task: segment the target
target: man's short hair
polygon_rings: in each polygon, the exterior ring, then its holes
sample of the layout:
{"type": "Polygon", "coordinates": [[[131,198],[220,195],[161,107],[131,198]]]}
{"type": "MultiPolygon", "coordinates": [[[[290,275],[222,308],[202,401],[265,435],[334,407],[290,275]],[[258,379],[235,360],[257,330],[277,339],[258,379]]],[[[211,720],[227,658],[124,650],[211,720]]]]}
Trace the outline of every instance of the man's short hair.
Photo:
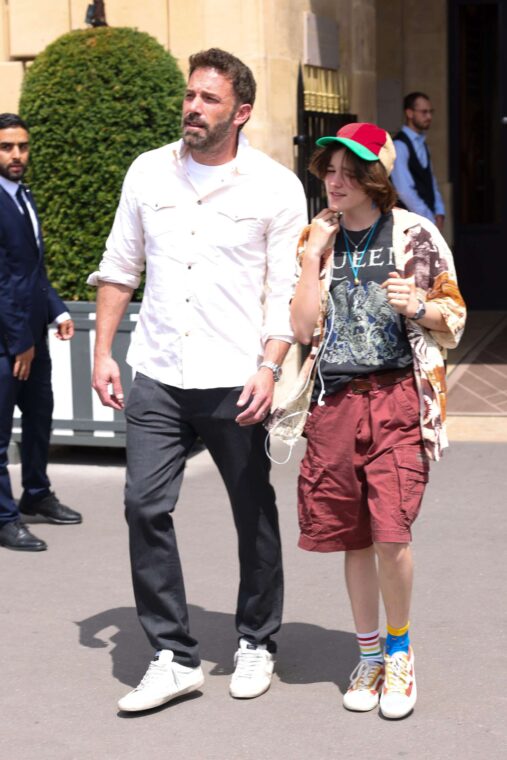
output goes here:
{"type": "Polygon", "coordinates": [[[189,77],[196,69],[205,68],[214,68],[231,81],[236,97],[240,105],[245,104],[249,104],[253,106],[255,100],[256,90],[256,82],[250,69],[241,60],[229,53],[218,48],[212,48],[194,54],[189,57],[189,77]]]}
{"type": "Polygon", "coordinates": [[[413,110],[415,106],[416,102],[419,98],[423,98],[429,101],[430,99],[428,95],[424,93],[419,91],[415,91],[408,94],[404,97],[403,104],[403,109],[406,110],[408,109],[413,110]]]}
{"type": "Polygon", "coordinates": [[[29,130],[27,125],[25,121],[21,117],[16,114],[10,113],[2,113],[0,116],[0,129],[15,128],[19,127],[23,129],[28,132],[29,130]]]}

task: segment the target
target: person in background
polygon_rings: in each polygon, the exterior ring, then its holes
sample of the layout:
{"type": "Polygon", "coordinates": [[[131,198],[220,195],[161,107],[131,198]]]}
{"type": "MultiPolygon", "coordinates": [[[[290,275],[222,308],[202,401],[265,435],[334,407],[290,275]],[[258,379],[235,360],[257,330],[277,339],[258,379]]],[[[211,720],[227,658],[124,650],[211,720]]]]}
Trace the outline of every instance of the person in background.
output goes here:
{"type": "Polygon", "coordinates": [[[433,117],[433,109],[428,96],[421,92],[412,92],[405,97],[403,104],[406,123],[394,137],[396,159],[391,178],[398,194],[398,204],[434,222],[441,233],[444,229],[445,208],[432,167],[430,155],[426,142],[426,134],[431,125],[433,117]]]}
{"type": "Polygon", "coordinates": [[[32,534],[21,519],[21,515],[40,515],[48,522],[61,525],[81,523],[82,518],[79,513],[62,504],[51,490],[47,472],[53,401],[51,382],[51,361],[47,344],[48,324],[56,321],[57,329],[56,336],[61,340],[72,339],[74,326],[64,304],[48,281],[44,265],[44,248],[39,218],[32,194],[22,182],[28,165],[30,151],[29,134],[27,124],[17,114],[3,113],[0,117],[0,545],[10,549],[24,551],[41,551],[47,548],[46,543],[32,534]],[[14,410],[16,403],[22,412],[21,425],[22,429],[21,454],[23,492],[19,504],[14,501],[8,470],[8,449],[12,433],[14,410]]]}

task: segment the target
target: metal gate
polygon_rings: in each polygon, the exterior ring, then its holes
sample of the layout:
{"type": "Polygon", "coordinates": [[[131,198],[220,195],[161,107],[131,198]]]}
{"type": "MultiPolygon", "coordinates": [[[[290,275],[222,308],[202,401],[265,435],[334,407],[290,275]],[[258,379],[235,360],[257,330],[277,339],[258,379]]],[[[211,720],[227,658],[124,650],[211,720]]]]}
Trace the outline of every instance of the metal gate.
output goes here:
{"type": "Polygon", "coordinates": [[[293,138],[294,143],[297,147],[297,173],[303,184],[307,198],[309,220],[326,205],[326,199],[322,182],[308,171],[308,166],[311,156],[315,149],[315,142],[319,137],[334,135],[343,126],[348,123],[357,121],[357,116],[347,113],[328,112],[305,109],[305,96],[302,70],[300,66],[298,78],[297,106],[298,118],[298,135],[293,138]]]}

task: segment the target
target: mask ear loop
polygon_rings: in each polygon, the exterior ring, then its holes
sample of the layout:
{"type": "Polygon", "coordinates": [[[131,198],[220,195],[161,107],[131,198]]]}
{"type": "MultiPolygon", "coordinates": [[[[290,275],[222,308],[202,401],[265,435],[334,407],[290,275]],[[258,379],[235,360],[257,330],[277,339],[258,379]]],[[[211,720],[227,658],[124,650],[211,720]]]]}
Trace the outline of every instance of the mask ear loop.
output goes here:
{"type": "MultiPolygon", "coordinates": [[[[327,337],[316,359],[317,363],[317,372],[321,385],[321,389],[317,401],[317,405],[321,406],[325,405],[324,397],[325,393],[325,385],[321,370],[321,363],[323,355],[327,348],[331,338],[331,327],[329,327],[327,337]]],[[[328,324],[333,325],[335,320],[335,306],[330,295],[329,294],[328,302],[330,305],[330,312],[328,324]]]]}
{"type": "Polygon", "coordinates": [[[312,416],[310,411],[301,411],[293,412],[277,421],[273,427],[268,433],[265,438],[264,446],[266,455],[270,460],[273,463],[281,465],[288,463],[292,455],[293,449],[298,440],[287,443],[289,450],[287,456],[284,460],[276,460],[271,454],[269,448],[269,440],[271,435],[279,424],[290,418],[300,415],[312,416]]]}
{"type": "MultiPolygon", "coordinates": [[[[292,452],[297,440],[287,444],[289,448],[288,456],[283,460],[277,460],[271,456],[269,449],[269,443],[270,437],[278,425],[290,418],[303,414],[310,418],[311,412],[302,410],[288,414],[277,421],[271,430],[267,433],[264,444],[265,452],[272,463],[282,465],[288,463],[292,455],[292,452]]],[[[318,397],[317,404],[321,406],[325,405],[324,397],[325,389],[321,370],[321,366],[322,355],[327,348],[331,337],[331,329],[329,329],[326,340],[322,343],[317,352],[315,359],[317,370],[321,385],[321,390],[318,397]]],[[[331,297],[327,300],[331,308],[330,320],[332,325],[334,323],[335,307],[331,297]]],[[[310,372],[302,389],[299,394],[295,397],[294,402],[304,393],[308,386],[312,372],[310,372]]]]}

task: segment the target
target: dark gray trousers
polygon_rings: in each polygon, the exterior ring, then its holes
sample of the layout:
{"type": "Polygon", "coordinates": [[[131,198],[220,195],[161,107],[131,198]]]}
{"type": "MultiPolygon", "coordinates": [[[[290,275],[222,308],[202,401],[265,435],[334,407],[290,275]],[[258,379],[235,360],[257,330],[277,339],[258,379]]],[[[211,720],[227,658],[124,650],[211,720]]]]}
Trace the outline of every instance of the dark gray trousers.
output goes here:
{"type": "Polygon", "coordinates": [[[125,494],[126,516],[129,528],[131,561],[134,592],[139,619],[153,647],[173,650],[176,661],[188,666],[197,666],[200,661],[197,642],[190,634],[184,584],[172,516],[178,497],[187,455],[198,437],[204,442],[219,470],[230,498],[238,540],[240,579],[236,613],[236,626],[239,634],[257,643],[265,643],[280,629],[283,597],[283,580],[279,526],[274,491],[269,482],[270,463],[264,449],[265,430],[259,425],[241,428],[235,421],[238,411],[236,404],[241,388],[225,388],[198,390],[183,390],[162,384],[138,373],[132,386],[126,407],[127,429],[127,474],[125,494]]]}

